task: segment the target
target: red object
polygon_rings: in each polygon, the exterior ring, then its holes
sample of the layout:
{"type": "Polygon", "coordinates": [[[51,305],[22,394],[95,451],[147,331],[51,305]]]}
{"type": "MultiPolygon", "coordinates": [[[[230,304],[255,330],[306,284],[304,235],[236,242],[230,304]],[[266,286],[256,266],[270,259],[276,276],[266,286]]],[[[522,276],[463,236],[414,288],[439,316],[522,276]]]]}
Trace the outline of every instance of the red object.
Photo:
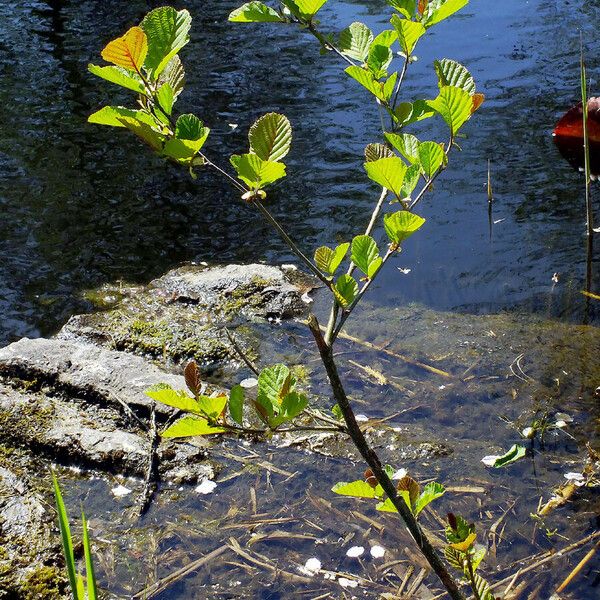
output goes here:
{"type": "MultiPolygon", "coordinates": [[[[558,122],[553,132],[554,140],[561,154],[574,168],[581,170],[584,166],[584,147],[582,102],[566,112],[558,122]]],[[[590,166],[592,175],[600,175],[600,97],[593,97],[588,100],[588,134],[590,150],[590,166]]]]}

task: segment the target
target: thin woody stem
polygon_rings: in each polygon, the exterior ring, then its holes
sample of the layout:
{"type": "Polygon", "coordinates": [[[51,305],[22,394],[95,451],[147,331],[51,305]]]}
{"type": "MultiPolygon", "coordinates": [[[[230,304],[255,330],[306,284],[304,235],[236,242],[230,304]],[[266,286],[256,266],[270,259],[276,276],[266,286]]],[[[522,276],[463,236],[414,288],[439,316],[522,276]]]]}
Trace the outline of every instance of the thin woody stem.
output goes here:
{"type": "Polygon", "coordinates": [[[428,562],[443,584],[453,600],[465,600],[465,596],[458,587],[456,582],[445,566],[411,511],[401,496],[397,494],[396,487],[385,471],[378,456],[370,446],[358,424],[340,378],[334,358],[332,347],[326,343],[322,335],[318,321],[314,315],[310,315],[308,321],[309,327],[314,337],[323,363],[329,379],[334,397],[342,412],[350,437],[386,494],[404,521],[410,533],[428,562]]]}

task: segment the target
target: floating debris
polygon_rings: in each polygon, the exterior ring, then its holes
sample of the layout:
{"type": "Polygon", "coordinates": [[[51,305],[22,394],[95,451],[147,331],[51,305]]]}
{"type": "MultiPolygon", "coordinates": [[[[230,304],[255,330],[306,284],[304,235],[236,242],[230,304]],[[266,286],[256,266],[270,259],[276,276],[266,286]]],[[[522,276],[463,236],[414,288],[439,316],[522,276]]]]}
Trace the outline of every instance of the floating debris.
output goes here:
{"type": "Polygon", "coordinates": [[[318,573],[321,569],[322,565],[321,561],[317,557],[312,557],[306,561],[305,565],[299,568],[299,571],[304,574],[309,576],[313,576],[318,573]]]}
{"type": "Polygon", "coordinates": [[[382,558],[385,554],[385,548],[382,548],[384,547],[377,545],[373,545],[370,550],[370,553],[373,558],[382,558]]]}
{"type": "Polygon", "coordinates": [[[117,498],[125,497],[126,496],[132,492],[132,490],[122,485],[119,485],[112,489],[111,488],[111,493],[117,498]]]}
{"type": "Polygon", "coordinates": [[[205,478],[195,489],[196,492],[200,494],[205,494],[203,495],[209,494],[213,492],[217,486],[215,482],[205,478]]]}
{"type": "Polygon", "coordinates": [[[347,556],[351,558],[357,558],[363,555],[365,548],[361,546],[354,546],[350,548],[347,550],[346,555],[347,556]]]}

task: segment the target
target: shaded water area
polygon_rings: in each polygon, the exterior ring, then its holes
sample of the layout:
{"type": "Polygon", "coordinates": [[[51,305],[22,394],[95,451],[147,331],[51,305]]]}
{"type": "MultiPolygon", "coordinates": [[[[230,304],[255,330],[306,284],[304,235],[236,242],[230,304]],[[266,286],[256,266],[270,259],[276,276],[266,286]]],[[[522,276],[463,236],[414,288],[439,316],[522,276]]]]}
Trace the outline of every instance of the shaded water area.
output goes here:
{"type": "MultiPolygon", "coordinates": [[[[488,101],[466,128],[462,146],[420,210],[428,226],[395,258],[349,329],[350,333],[475,380],[449,383],[385,355],[361,352],[354,345],[341,343],[340,360],[373,366],[398,385],[377,385],[346,362],[343,371],[359,411],[375,418],[409,409],[390,422],[418,441],[433,441],[450,449],[450,456],[396,456],[393,441],[382,449],[391,463],[409,468],[416,477],[484,491],[447,495],[436,508],[465,513],[485,533],[507,511],[487,573],[537,552],[564,546],[598,529],[599,498],[587,490],[541,525],[529,516],[570,471],[581,469],[584,441],[598,445],[599,409],[594,390],[600,383],[599,302],[586,302],[583,177],[562,160],[549,135],[558,117],[578,99],[579,29],[583,31],[593,94],[598,94],[600,7],[597,2],[475,1],[457,17],[436,28],[421,46],[403,91],[408,99],[435,95],[434,58],[448,56],[468,65],[488,101]],[[569,413],[575,420],[566,433],[550,433],[531,459],[492,473],[479,459],[509,448],[538,411],[569,413]],[[490,225],[485,187],[489,158],[495,199],[490,225]],[[522,353],[523,374],[509,367],[522,353]]],[[[153,157],[131,137],[85,123],[88,115],[104,103],[115,103],[115,91],[85,71],[104,44],[160,3],[133,1],[114,6],[100,1],[3,1],[0,8],[0,342],[55,333],[71,314],[92,310],[83,293],[107,282],[144,283],[185,261],[294,263],[281,241],[217,177],[200,171],[198,181],[153,157]]],[[[349,460],[230,441],[214,452],[224,466],[212,495],[165,485],[141,525],[134,517],[114,518],[134,505],[134,497],[113,498],[114,479],[86,477],[65,482],[65,497],[74,508],[82,501],[96,540],[101,582],[116,594],[125,597],[234,538],[264,556],[261,561],[292,573],[311,556],[319,557],[326,569],[351,572],[373,580],[343,593],[368,598],[393,589],[375,569],[388,560],[406,560],[407,539],[394,528],[394,517],[374,512],[372,505],[336,498],[329,490],[334,481],[360,478],[363,468],[349,460]],[[386,547],[385,560],[347,558],[350,545],[386,547]]],[[[188,82],[177,109],[198,113],[212,129],[209,157],[224,157],[245,147],[247,127],[264,111],[284,111],[295,126],[287,178],[269,195],[273,209],[306,250],[344,240],[364,227],[377,192],[362,173],[362,149],[379,136],[379,118],[365,92],[345,76],[333,56],[321,57],[314,41],[289,27],[229,25],[225,17],[239,2],[179,2],[193,14],[192,42],[182,51],[188,82]]],[[[159,598],[310,598],[332,591],[322,581],[291,581],[230,552],[169,587],[159,598]]],[[[315,394],[327,386],[304,328],[297,323],[269,329],[261,358],[307,365],[315,394]]],[[[386,27],[384,1],[331,2],[322,12],[323,28],[337,31],[357,18],[378,31],[386,27]]],[[[600,565],[596,557],[563,597],[589,599],[598,593],[600,565]]],[[[532,582],[546,599],[570,569],[563,567],[532,582]]],[[[443,125],[433,120],[427,137],[444,139],[443,125]]],[[[222,374],[227,386],[250,373],[222,374]]],[[[440,524],[430,517],[426,525],[439,533],[440,524]]],[[[137,491],[140,482],[124,482],[137,491]]]]}

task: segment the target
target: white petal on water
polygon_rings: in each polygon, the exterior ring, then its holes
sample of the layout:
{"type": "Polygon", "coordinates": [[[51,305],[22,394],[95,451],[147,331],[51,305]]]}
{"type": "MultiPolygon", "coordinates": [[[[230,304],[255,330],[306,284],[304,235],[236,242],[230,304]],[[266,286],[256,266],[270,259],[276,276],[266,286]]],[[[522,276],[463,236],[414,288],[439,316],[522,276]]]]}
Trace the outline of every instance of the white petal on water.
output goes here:
{"type": "Polygon", "coordinates": [[[385,552],[385,548],[382,548],[384,547],[377,545],[373,545],[370,550],[370,553],[373,558],[381,558],[384,556],[385,552]]]}
{"type": "Polygon", "coordinates": [[[498,458],[501,456],[497,455],[489,455],[482,458],[481,462],[482,462],[487,466],[493,466],[498,458]]]}
{"type": "Polygon", "coordinates": [[[564,476],[567,480],[572,482],[573,483],[577,486],[581,486],[585,484],[585,478],[583,474],[575,472],[571,472],[564,474],[564,476]]]}
{"type": "Polygon", "coordinates": [[[369,419],[369,417],[363,414],[359,414],[355,415],[356,422],[367,422],[369,419]]]}
{"type": "Polygon", "coordinates": [[[392,475],[392,480],[399,480],[403,478],[407,475],[407,470],[403,468],[402,468],[398,470],[392,475]]]}
{"type": "Polygon", "coordinates": [[[320,560],[316,557],[312,557],[307,560],[304,566],[300,567],[299,571],[306,575],[313,576],[320,571],[322,565],[320,560]]]}
{"type": "Polygon", "coordinates": [[[555,424],[555,427],[562,429],[568,426],[567,422],[563,420],[557,420],[555,424]]]}
{"type": "Polygon", "coordinates": [[[412,271],[411,270],[410,268],[405,268],[397,267],[398,270],[403,274],[408,274],[412,271]]]}
{"type": "Polygon", "coordinates": [[[131,493],[132,490],[122,485],[119,485],[112,489],[111,488],[111,492],[115,497],[120,498],[125,496],[131,493]]]}
{"type": "Polygon", "coordinates": [[[349,548],[347,552],[346,553],[347,556],[351,558],[356,558],[361,556],[364,552],[365,551],[364,547],[360,546],[354,546],[350,548],[349,548]]]}
{"type": "Polygon", "coordinates": [[[344,588],[354,588],[358,587],[358,582],[355,580],[348,579],[344,577],[340,577],[338,580],[339,585],[344,588]]]}
{"type": "Polygon", "coordinates": [[[205,478],[195,489],[196,492],[200,494],[209,494],[213,492],[217,486],[215,482],[205,478]]]}
{"type": "Polygon", "coordinates": [[[253,377],[252,377],[244,379],[240,383],[241,387],[248,389],[251,388],[256,387],[258,383],[257,379],[253,377]]]}

